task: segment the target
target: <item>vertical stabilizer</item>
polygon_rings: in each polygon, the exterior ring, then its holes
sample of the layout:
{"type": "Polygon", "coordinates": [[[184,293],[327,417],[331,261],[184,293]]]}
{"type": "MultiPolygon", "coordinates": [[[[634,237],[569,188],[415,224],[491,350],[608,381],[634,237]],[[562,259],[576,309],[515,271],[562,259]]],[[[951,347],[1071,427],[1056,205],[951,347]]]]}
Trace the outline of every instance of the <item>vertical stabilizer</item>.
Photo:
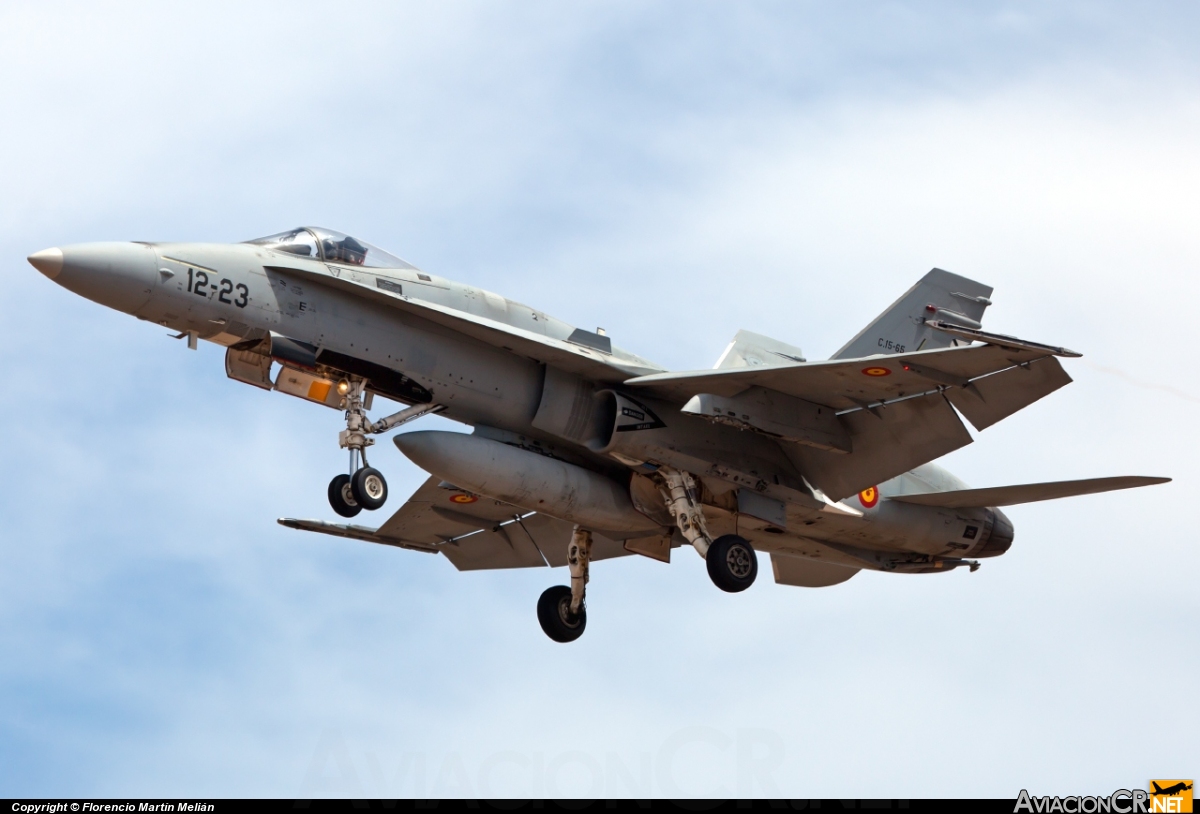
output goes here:
{"type": "Polygon", "coordinates": [[[924,321],[936,319],[976,329],[980,328],[985,308],[990,305],[991,287],[935,267],[885,311],[830,358],[835,359],[865,357],[876,354],[893,354],[948,347],[956,343],[954,337],[927,327],[924,321]]]}

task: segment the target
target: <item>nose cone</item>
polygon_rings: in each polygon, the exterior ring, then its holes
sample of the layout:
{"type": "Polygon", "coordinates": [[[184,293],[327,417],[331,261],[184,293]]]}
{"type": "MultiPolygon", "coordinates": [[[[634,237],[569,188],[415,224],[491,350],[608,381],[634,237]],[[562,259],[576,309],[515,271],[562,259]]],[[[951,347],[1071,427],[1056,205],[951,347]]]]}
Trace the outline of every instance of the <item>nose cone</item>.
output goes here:
{"type": "Polygon", "coordinates": [[[28,262],[50,279],[55,279],[62,270],[64,262],[64,255],[62,250],[58,248],[49,248],[34,253],[27,258],[28,262]]]}
{"type": "Polygon", "coordinates": [[[134,313],[149,300],[156,284],[156,256],[152,247],[138,243],[91,243],[44,250],[28,257],[29,263],[68,290],[101,304],[128,313],[134,313]]]}

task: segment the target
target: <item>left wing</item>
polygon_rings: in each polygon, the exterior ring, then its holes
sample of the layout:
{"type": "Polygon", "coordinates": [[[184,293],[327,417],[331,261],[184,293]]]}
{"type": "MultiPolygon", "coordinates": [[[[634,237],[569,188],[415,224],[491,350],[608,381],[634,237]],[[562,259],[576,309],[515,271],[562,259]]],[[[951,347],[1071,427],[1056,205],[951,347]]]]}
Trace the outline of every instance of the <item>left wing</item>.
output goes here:
{"type": "Polygon", "coordinates": [[[383,304],[450,329],[463,335],[599,381],[617,383],[632,375],[645,373],[656,369],[644,361],[610,345],[607,352],[583,343],[571,341],[571,337],[583,332],[577,330],[569,337],[560,339],[426,300],[370,286],[296,263],[288,266],[264,266],[266,270],[291,275],[330,288],[346,291],[356,296],[383,304]]]}
{"type": "MultiPolygon", "coordinates": [[[[435,553],[440,551],[460,570],[482,570],[565,565],[567,547],[573,528],[572,524],[542,514],[530,513],[510,504],[474,495],[430,477],[393,516],[377,529],[312,520],[280,519],[280,524],[292,528],[435,553]]],[[[592,560],[630,554],[621,543],[593,533],[592,560]]]]}

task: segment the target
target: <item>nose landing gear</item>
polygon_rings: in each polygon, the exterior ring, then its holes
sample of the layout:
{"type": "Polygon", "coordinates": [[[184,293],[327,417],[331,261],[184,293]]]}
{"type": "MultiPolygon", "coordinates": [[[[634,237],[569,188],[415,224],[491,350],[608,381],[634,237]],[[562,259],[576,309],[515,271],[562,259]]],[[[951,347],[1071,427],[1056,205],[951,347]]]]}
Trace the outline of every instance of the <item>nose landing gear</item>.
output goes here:
{"type": "Polygon", "coordinates": [[[363,396],[367,383],[365,379],[353,378],[340,381],[337,386],[338,392],[342,394],[345,411],[346,429],[339,433],[339,447],[350,450],[349,472],[334,477],[328,488],[328,499],[335,513],[347,518],[355,516],[364,509],[371,511],[381,508],[387,500],[388,490],[386,480],[381,472],[368,464],[365,449],[375,443],[369,434],[380,434],[424,415],[439,412],[444,409],[441,405],[431,404],[415,405],[373,423],[366,415],[363,396]]]}
{"type": "Polygon", "coordinates": [[[350,453],[349,473],[337,475],[330,483],[328,490],[329,503],[335,512],[344,517],[353,517],[363,509],[372,510],[380,508],[386,500],[387,494],[386,480],[379,471],[369,466],[365,452],[366,448],[374,444],[374,440],[367,435],[374,429],[366,415],[363,400],[366,381],[362,379],[343,380],[338,383],[338,391],[342,394],[345,411],[346,429],[339,434],[339,446],[350,453]]]}

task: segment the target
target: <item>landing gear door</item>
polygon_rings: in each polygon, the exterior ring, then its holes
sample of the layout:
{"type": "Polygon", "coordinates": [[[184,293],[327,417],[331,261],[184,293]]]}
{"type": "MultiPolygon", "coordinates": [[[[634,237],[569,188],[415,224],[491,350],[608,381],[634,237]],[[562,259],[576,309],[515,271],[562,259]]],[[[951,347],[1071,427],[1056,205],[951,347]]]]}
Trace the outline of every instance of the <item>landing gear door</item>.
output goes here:
{"type": "Polygon", "coordinates": [[[256,348],[239,350],[236,345],[227,349],[225,360],[225,366],[228,377],[254,386],[269,390],[273,389],[273,385],[270,375],[272,361],[270,355],[261,352],[256,348]]]}

